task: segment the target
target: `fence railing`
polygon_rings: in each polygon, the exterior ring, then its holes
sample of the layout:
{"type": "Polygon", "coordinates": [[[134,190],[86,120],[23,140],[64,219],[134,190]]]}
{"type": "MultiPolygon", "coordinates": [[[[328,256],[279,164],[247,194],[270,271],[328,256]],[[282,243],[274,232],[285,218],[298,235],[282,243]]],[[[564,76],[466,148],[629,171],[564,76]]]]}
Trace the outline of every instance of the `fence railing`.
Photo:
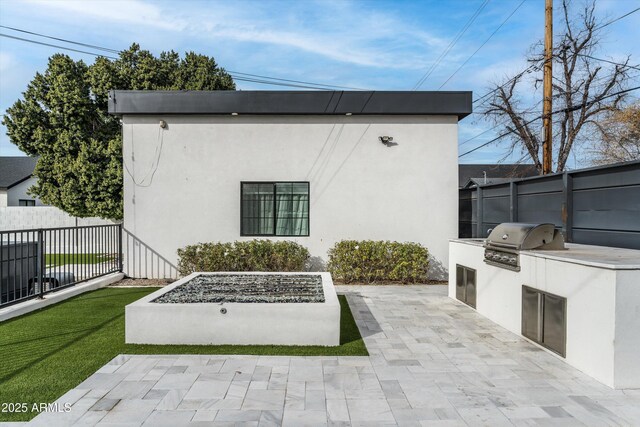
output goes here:
{"type": "Polygon", "coordinates": [[[459,190],[459,237],[487,237],[488,231],[503,222],[553,223],[562,232],[567,242],[640,249],[640,171],[640,160],[613,165],[577,170],[537,177],[519,179],[501,184],[480,185],[476,188],[459,190]]]}
{"type": "Polygon", "coordinates": [[[122,224],[33,229],[27,230],[0,231],[0,307],[42,296],[47,293],[57,291],[91,279],[122,270],[122,224]]]}

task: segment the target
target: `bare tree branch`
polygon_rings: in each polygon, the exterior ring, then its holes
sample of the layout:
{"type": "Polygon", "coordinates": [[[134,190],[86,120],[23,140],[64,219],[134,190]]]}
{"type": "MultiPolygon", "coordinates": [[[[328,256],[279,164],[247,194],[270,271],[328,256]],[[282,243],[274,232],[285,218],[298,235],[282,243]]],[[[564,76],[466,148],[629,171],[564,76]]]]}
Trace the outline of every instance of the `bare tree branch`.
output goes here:
{"type": "MultiPolygon", "coordinates": [[[[561,10],[564,26],[564,33],[556,38],[553,56],[555,78],[552,84],[555,113],[553,117],[554,131],[554,152],[556,171],[563,171],[573,149],[591,139],[590,135],[597,131],[596,122],[605,115],[620,108],[625,100],[627,94],[620,94],[614,97],[609,96],[625,88],[628,81],[629,57],[624,63],[604,69],[600,62],[591,58],[600,41],[599,24],[595,17],[595,1],[587,1],[577,15],[572,14],[571,0],[562,0],[561,10]]],[[[503,123],[503,133],[508,133],[511,139],[510,154],[520,148],[541,172],[541,148],[540,133],[541,121],[531,121],[531,111],[522,107],[519,93],[528,93],[523,77],[525,73],[521,72],[508,80],[506,84],[496,86],[484,112],[486,118],[497,124],[503,123]]],[[[528,60],[537,71],[541,70],[544,63],[542,43],[538,42],[532,46],[528,60]]],[[[537,89],[541,79],[534,79],[533,88],[537,89]]]]}

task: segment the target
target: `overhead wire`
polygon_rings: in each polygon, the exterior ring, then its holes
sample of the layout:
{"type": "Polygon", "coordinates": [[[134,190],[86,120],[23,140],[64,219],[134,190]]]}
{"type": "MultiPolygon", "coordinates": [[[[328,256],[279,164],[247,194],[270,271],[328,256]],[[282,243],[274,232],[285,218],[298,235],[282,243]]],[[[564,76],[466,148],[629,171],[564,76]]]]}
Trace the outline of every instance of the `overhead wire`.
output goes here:
{"type": "Polygon", "coordinates": [[[459,40],[462,37],[489,2],[489,0],[484,0],[469,19],[463,27],[445,49],[438,57],[431,66],[428,70],[417,82],[412,89],[414,91],[420,88],[444,58],[451,50],[459,40]]]}
{"type": "MultiPolygon", "coordinates": [[[[368,89],[303,81],[287,79],[255,74],[226,70],[236,80],[278,86],[294,87],[319,90],[331,90],[338,89],[359,90],[363,91],[368,89]],[[293,83],[295,84],[286,84],[286,82],[293,83]]],[[[110,53],[114,53],[118,54],[122,52],[118,50],[56,37],[40,33],[3,25],[0,25],[0,28],[16,31],[36,36],[59,41],[66,43],[90,48],[110,53]]],[[[118,58],[107,54],[99,53],[53,44],[31,39],[0,33],[0,36],[30,43],[81,53],[99,57],[105,57],[116,61],[118,58]]]]}
{"type": "Polygon", "coordinates": [[[621,16],[609,21],[606,23],[596,28],[596,30],[604,28],[610,25],[639,11],[640,11],[640,7],[637,8],[621,16]]]}
{"type": "Polygon", "coordinates": [[[56,37],[30,31],[13,27],[2,25],[0,25],[0,28],[3,28],[18,32],[24,33],[63,42],[91,48],[93,49],[100,50],[112,53],[118,54],[121,52],[115,49],[107,48],[95,45],[78,42],[56,37]]]}
{"type": "Polygon", "coordinates": [[[640,66],[621,63],[601,58],[595,57],[591,55],[583,54],[575,54],[578,56],[589,58],[594,60],[611,64],[625,68],[631,68],[640,71],[640,66]]]}
{"type": "MultiPolygon", "coordinates": [[[[493,130],[506,124],[509,120],[507,119],[505,122],[499,123],[477,134],[472,137],[465,140],[459,143],[458,147],[461,147],[471,141],[476,139],[481,136],[493,130]]],[[[531,113],[531,110],[539,106],[543,101],[541,98],[536,104],[529,109],[526,113],[531,113]]],[[[593,81],[598,82],[609,78],[612,76],[604,76],[593,81]]],[[[640,75],[635,75],[631,77],[633,78],[640,77],[640,75]]],[[[557,94],[553,97],[560,97],[562,94],[557,94]]]]}
{"type": "MultiPolygon", "coordinates": [[[[489,91],[480,97],[474,100],[473,104],[480,102],[487,98],[497,91],[523,75],[532,72],[535,68],[538,72],[542,67],[532,64],[524,70],[504,83],[489,91]]],[[[640,70],[639,66],[620,63],[579,53],[578,56],[587,57],[591,59],[629,68],[640,70]]],[[[608,26],[639,11],[640,11],[640,7],[639,7],[611,20],[596,28],[596,30],[607,27],[608,26]]],[[[506,123],[502,123],[485,130],[478,134],[460,143],[459,146],[460,147],[473,140],[505,124],[506,123]]],[[[487,144],[495,141],[489,141],[487,144]]],[[[468,154],[469,153],[465,153],[460,156],[468,154]]],[[[498,140],[503,136],[499,136],[498,140]]]]}
{"type": "MultiPolygon", "coordinates": [[[[507,85],[517,78],[518,78],[527,73],[531,73],[535,67],[537,72],[542,68],[536,64],[532,64],[520,73],[501,85],[491,90],[480,97],[473,101],[473,105],[474,103],[479,102],[498,90],[503,87],[507,85]]],[[[595,31],[606,27],[627,17],[639,11],[640,11],[640,7],[637,8],[603,24],[596,28],[595,31]]],[[[597,58],[591,58],[597,60],[602,60],[597,58]]],[[[638,69],[634,66],[629,67],[638,69]]]]}
{"type": "Polygon", "coordinates": [[[118,59],[118,58],[102,54],[86,51],[81,50],[47,43],[34,40],[27,39],[6,34],[0,33],[0,37],[4,37],[17,40],[36,44],[46,46],[58,48],[85,54],[92,55],[98,57],[105,57],[111,59],[118,59]]]}
{"type": "MultiPolygon", "coordinates": [[[[576,105],[570,108],[565,108],[550,112],[550,115],[556,114],[564,112],[570,112],[575,111],[589,104],[593,104],[600,101],[611,97],[630,92],[640,89],[640,85],[635,87],[623,90],[604,96],[576,105]]],[[[496,137],[458,156],[459,158],[465,156],[482,148],[513,133],[510,131],[499,135],[496,137]]],[[[543,114],[530,120],[519,126],[515,126],[519,129],[517,130],[522,130],[523,127],[527,125],[543,118],[543,114]]]]}
{"type": "Polygon", "coordinates": [[[463,63],[442,83],[438,89],[439,90],[449,82],[458,72],[461,69],[478,53],[478,51],[482,49],[491,39],[504,25],[517,11],[525,2],[527,0],[522,0],[516,7],[507,17],[491,34],[463,63]]]}

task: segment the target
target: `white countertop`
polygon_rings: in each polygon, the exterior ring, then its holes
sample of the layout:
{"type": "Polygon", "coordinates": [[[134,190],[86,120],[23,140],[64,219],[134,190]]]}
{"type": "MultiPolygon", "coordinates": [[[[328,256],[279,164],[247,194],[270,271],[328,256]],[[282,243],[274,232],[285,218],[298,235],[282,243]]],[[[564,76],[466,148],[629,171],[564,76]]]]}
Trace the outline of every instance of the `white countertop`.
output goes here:
{"type": "MultiPolygon", "coordinates": [[[[565,243],[566,250],[524,250],[520,252],[520,256],[530,256],[602,268],[620,270],[640,270],[640,250],[580,244],[565,243]]],[[[484,243],[484,239],[452,239],[449,241],[475,246],[482,247],[484,243]]]]}

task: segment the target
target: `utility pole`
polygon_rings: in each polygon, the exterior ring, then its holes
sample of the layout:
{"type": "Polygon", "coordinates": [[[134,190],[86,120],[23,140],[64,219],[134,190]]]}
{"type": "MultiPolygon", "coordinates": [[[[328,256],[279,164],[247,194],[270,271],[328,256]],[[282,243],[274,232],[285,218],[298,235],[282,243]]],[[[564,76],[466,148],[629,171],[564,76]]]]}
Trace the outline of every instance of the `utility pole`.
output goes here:
{"type": "Polygon", "coordinates": [[[543,155],[542,174],[548,174],[552,172],[552,119],[551,115],[552,107],[552,72],[553,38],[552,24],[553,22],[553,0],[545,0],[545,37],[544,48],[545,50],[543,72],[543,155]]]}

